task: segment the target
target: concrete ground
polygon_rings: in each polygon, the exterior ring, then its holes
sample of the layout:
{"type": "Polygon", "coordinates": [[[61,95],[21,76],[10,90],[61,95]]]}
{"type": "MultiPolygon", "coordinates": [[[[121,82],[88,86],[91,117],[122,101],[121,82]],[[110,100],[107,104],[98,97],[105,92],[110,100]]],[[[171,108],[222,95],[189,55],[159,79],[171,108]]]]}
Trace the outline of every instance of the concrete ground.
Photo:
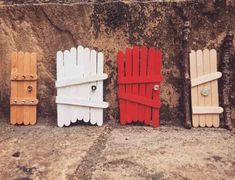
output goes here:
{"type": "Polygon", "coordinates": [[[140,126],[127,126],[123,127],[116,124],[106,124],[102,127],[91,126],[82,124],[77,124],[67,128],[58,128],[52,122],[52,120],[41,119],[37,125],[33,126],[15,126],[11,125],[4,119],[0,119],[0,180],[19,179],[54,179],[58,180],[63,179],[116,179],[120,180],[131,179],[224,179],[229,180],[235,179],[235,132],[213,128],[209,129],[200,128],[188,130],[178,127],[167,127],[165,126],[154,129],[150,127],[140,126]]]}

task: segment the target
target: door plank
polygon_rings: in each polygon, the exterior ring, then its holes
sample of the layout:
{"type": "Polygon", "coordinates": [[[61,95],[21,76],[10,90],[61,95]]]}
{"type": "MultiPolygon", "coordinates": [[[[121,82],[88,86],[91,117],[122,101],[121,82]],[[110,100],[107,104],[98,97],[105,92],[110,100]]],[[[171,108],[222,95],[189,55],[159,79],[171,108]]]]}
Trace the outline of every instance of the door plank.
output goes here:
{"type": "MultiPolygon", "coordinates": [[[[64,76],[64,70],[63,65],[64,67],[63,63],[64,65],[63,53],[62,51],[58,51],[56,57],[57,73],[57,81],[60,81],[64,76]]],[[[57,124],[59,127],[63,127],[64,125],[64,119],[65,109],[65,105],[59,104],[57,104],[57,124]]],[[[64,88],[57,88],[57,96],[59,97],[63,97],[64,92],[64,88]]]]}
{"type": "MultiPolygon", "coordinates": [[[[196,52],[192,50],[190,54],[190,73],[191,79],[195,79],[197,76],[197,65],[196,52]]],[[[198,102],[198,88],[196,85],[195,87],[191,87],[191,95],[192,99],[191,102],[193,108],[193,106],[197,106],[199,105],[198,102]]],[[[199,125],[199,116],[192,113],[192,123],[193,127],[198,127],[199,125]]]]}
{"type": "MultiPolygon", "coordinates": [[[[143,46],[142,46],[140,50],[141,51],[140,54],[140,59],[141,57],[140,64],[140,76],[144,78],[145,79],[146,79],[147,71],[147,55],[148,51],[147,47],[143,46]]],[[[139,110],[138,108],[139,116],[139,120],[143,122],[145,121],[145,109],[149,107],[143,105],[139,105],[139,110]]],[[[139,86],[140,90],[139,88],[139,94],[141,97],[145,97],[146,95],[146,85],[145,83],[141,83],[139,86]]]]}
{"type": "MultiPolygon", "coordinates": [[[[69,50],[65,50],[64,53],[64,78],[66,78],[70,77],[71,72],[72,62],[71,55],[69,50]]],[[[64,122],[65,126],[69,126],[72,120],[71,113],[72,113],[71,111],[71,107],[67,106],[65,106],[64,113],[65,111],[64,118],[64,122]]],[[[64,87],[64,89],[63,96],[68,97],[66,96],[70,96],[70,94],[69,87],[64,87]]]]}
{"type": "MultiPolygon", "coordinates": [[[[18,71],[20,74],[24,74],[24,54],[23,52],[19,52],[18,65],[18,71]]],[[[18,124],[22,124],[24,119],[24,111],[25,107],[23,106],[17,106],[17,110],[18,122],[17,122],[18,124]]],[[[24,90],[24,82],[17,82],[17,89],[18,93],[17,98],[22,98],[24,95],[23,88],[24,90]]]]}
{"type": "MultiPolygon", "coordinates": [[[[126,77],[127,79],[131,77],[132,73],[132,50],[129,48],[127,48],[126,51],[126,67],[125,71],[126,73],[126,77]]],[[[129,123],[133,122],[132,121],[132,106],[134,104],[128,101],[126,103],[126,107],[128,111],[127,116],[127,117],[126,121],[129,123]]],[[[127,84],[126,87],[126,92],[127,94],[131,94],[132,92],[132,86],[129,84],[127,84]]]]}
{"type": "MultiPolygon", "coordinates": [[[[203,75],[204,75],[203,68],[203,54],[201,50],[197,50],[196,52],[197,64],[197,77],[199,77],[203,75]]],[[[199,85],[198,88],[198,105],[200,106],[204,106],[205,104],[204,98],[201,93],[202,89],[203,91],[204,85],[199,85]]],[[[199,124],[201,127],[205,127],[205,115],[199,115],[199,124]]]]}
{"type": "MultiPolygon", "coordinates": [[[[97,74],[103,74],[104,60],[104,54],[101,52],[99,52],[97,58],[97,74]]],[[[98,92],[97,100],[98,102],[102,102],[103,100],[103,81],[98,81],[97,84],[97,94],[98,92]]],[[[103,124],[103,109],[97,109],[97,125],[100,126],[103,124]]]]}
{"type": "MultiPolygon", "coordinates": [[[[152,75],[159,75],[160,77],[161,73],[161,63],[162,55],[161,51],[157,50],[156,52],[155,50],[154,62],[153,61],[155,69],[152,73],[152,75]]],[[[159,125],[159,108],[152,108],[152,123],[153,127],[158,127],[159,125]]],[[[154,83],[153,86],[157,85],[159,88],[158,90],[153,90],[153,99],[154,101],[158,101],[160,102],[160,83],[158,82],[159,83],[154,83]]]]}
{"type": "MultiPolygon", "coordinates": [[[[154,68],[154,64],[155,50],[154,48],[150,48],[148,52],[148,60],[147,73],[147,77],[153,75],[155,69],[154,68]]],[[[152,112],[152,108],[151,107],[147,107],[145,110],[145,123],[148,125],[150,125],[152,112]]],[[[146,92],[146,96],[148,99],[152,99],[153,97],[152,98],[153,85],[155,84],[151,83],[148,83],[150,84],[147,84],[146,92]]]]}
{"type": "MultiPolygon", "coordinates": [[[[77,73],[77,56],[76,58],[77,54],[77,49],[74,47],[73,46],[70,50],[70,61],[71,61],[69,65],[70,70],[69,77],[76,77],[77,73]]],[[[77,120],[77,107],[75,106],[69,106],[68,108],[70,109],[71,113],[71,118],[70,118],[72,123],[75,123],[77,120]]],[[[70,86],[68,89],[68,90],[69,95],[67,96],[74,98],[72,97],[76,97],[77,93],[77,87],[76,85],[74,86],[70,86]]]]}
{"type": "MultiPolygon", "coordinates": [[[[84,59],[82,59],[83,63],[84,63],[84,67],[83,76],[85,77],[89,77],[91,69],[90,58],[90,53],[91,53],[89,48],[85,48],[84,51],[84,59]]],[[[85,97],[85,98],[89,97],[90,93],[90,85],[91,84],[87,83],[83,85],[82,84],[83,88],[81,91],[81,97],[85,97]]],[[[90,121],[90,108],[85,107],[83,113],[83,118],[84,122],[86,122],[90,121]]]]}
{"type": "MultiPolygon", "coordinates": [[[[35,53],[31,53],[30,56],[30,74],[37,75],[37,54],[35,53]]],[[[37,115],[37,106],[31,106],[30,109],[31,113],[30,114],[30,124],[33,125],[36,123],[37,115]]],[[[32,87],[32,92],[30,94],[32,95],[29,97],[36,99],[37,99],[37,81],[32,81],[31,84],[33,88],[32,87]]]]}
{"type": "MultiPolygon", "coordinates": [[[[16,53],[12,53],[11,58],[11,74],[17,74],[18,72],[18,54],[15,52],[16,53]]],[[[18,116],[17,112],[18,114],[17,106],[13,105],[11,105],[10,116],[10,120],[11,124],[16,124],[18,121],[18,116]]],[[[17,88],[18,86],[17,81],[11,81],[11,99],[17,99],[17,94],[18,90],[17,88]]]]}
{"type": "MultiPolygon", "coordinates": [[[[85,55],[85,48],[82,46],[78,46],[77,51],[77,62],[78,68],[77,73],[78,77],[84,78],[84,74],[87,69],[86,70],[84,65],[85,55]]],[[[86,107],[78,106],[77,109],[77,116],[78,120],[80,120],[84,119],[85,115],[84,116],[84,112],[87,112],[87,108],[86,107]]],[[[84,95],[85,95],[84,91],[86,91],[86,86],[82,85],[78,85],[80,86],[75,86],[77,87],[77,91],[76,96],[81,99],[85,97],[84,95]]]]}
{"type": "MultiPolygon", "coordinates": [[[[124,78],[125,76],[125,72],[124,57],[124,53],[123,55],[122,51],[119,51],[117,56],[118,62],[118,80],[120,83],[120,79],[124,78]]],[[[126,123],[126,101],[121,99],[120,100],[120,105],[119,103],[120,109],[120,121],[121,125],[127,124],[126,123]]],[[[125,85],[123,84],[119,84],[119,94],[124,93],[125,93],[125,85]]]]}
{"type": "MultiPolygon", "coordinates": [[[[218,81],[216,80],[214,81],[211,82],[212,93],[211,91],[212,97],[212,106],[217,106],[218,108],[219,104],[218,89],[218,81]]],[[[210,64],[211,72],[217,72],[217,55],[216,50],[212,49],[211,51],[210,49],[210,64]]],[[[212,122],[214,123],[212,123],[214,127],[219,127],[220,121],[218,113],[217,115],[212,115],[212,122]]]]}
{"type": "MultiPolygon", "coordinates": [[[[204,68],[203,66],[204,71],[204,75],[210,74],[211,73],[210,66],[210,62],[209,51],[208,49],[204,49],[203,52],[203,60],[204,68]]],[[[208,106],[210,107],[212,104],[211,87],[211,82],[208,82],[204,84],[204,88],[208,89],[209,91],[208,96],[203,96],[205,103],[206,108],[208,106]]],[[[212,115],[210,114],[205,114],[205,122],[207,127],[212,127],[212,115]]]]}
{"type": "MultiPolygon", "coordinates": [[[[97,73],[97,61],[98,57],[97,57],[98,55],[96,51],[95,50],[91,50],[90,65],[91,66],[90,69],[90,76],[98,74],[97,73]]],[[[90,93],[89,100],[92,101],[98,101],[99,97],[99,95],[97,89],[97,82],[93,82],[89,83],[90,85],[89,91],[90,93]],[[96,90],[91,90],[92,86],[96,87],[96,90]]],[[[93,126],[96,122],[97,123],[99,111],[97,108],[90,108],[90,117],[91,115],[90,120],[91,124],[93,124],[93,126]]]]}
{"type": "MultiPolygon", "coordinates": [[[[137,46],[136,45],[133,49],[133,60],[132,64],[133,68],[132,77],[137,78],[139,78],[139,64],[140,66],[139,57],[139,47],[137,46]]],[[[138,103],[133,103],[133,105],[132,110],[133,114],[132,118],[134,122],[135,121],[139,120],[138,117],[139,112],[138,111],[139,106],[138,103]]],[[[137,84],[133,84],[132,87],[132,94],[134,95],[138,95],[139,93],[139,85],[137,84]]]]}
{"type": "MultiPolygon", "coordinates": [[[[30,54],[27,51],[25,54],[24,52],[24,57],[23,61],[24,65],[24,75],[26,75],[30,74],[31,64],[30,54]]],[[[27,90],[28,86],[32,86],[33,88],[34,90],[34,88],[31,82],[29,81],[21,81],[23,82],[23,86],[24,86],[22,90],[23,94],[22,99],[30,98],[34,98],[31,93],[30,94],[27,90]]],[[[24,124],[27,125],[31,122],[31,119],[30,114],[34,112],[31,112],[31,108],[34,108],[32,107],[34,106],[30,107],[29,105],[25,105],[24,107],[24,111],[21,113],[24,113],[24,124]]],[[[19,83],[21,83],[20,81],[19,83]]]]}

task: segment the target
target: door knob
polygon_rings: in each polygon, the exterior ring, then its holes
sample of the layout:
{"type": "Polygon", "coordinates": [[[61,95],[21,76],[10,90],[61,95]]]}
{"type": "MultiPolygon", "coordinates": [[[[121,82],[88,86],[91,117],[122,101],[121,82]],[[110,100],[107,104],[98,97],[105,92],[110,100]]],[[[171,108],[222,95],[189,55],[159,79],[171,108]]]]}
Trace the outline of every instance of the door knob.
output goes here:
{"type": "Polygon", "coordinates": [[[153,86],[153,90],[155,91],[159,90],[159,84],[158,86],[157,84],[153,86]]]}
{"type": "Polygon", "coordinates": [[[33,88],[30,84],[27,88],[28,93],[29,92],[32,92],[33,88]]]}
{"type": "Polygon", "coordinates": [[[94,91],[98,88],[94,85],[91,86],[92,91],[94,91]]]}

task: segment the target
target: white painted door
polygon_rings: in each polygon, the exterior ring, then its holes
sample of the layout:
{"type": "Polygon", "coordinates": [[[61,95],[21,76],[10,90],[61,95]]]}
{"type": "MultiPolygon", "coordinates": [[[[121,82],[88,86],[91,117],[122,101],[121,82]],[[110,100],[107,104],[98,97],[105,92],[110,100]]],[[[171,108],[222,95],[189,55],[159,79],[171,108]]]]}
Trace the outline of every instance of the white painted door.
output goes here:
{"type": "Polygon", "coordinates": [[[103,101],[103,80],[107,79],[108,75],[103,73],[104,58],[103,53],[80,46],[77,48],[71,48],[70,50],[60,51],[57,52],[57,79],[56,83],[57,93],[56,101],[57,105],[57,123],[59,127],[68,126],[72,123],[82,120],[85,122],[89,122],[94,125],[95,123],[100,127],[103,123],[103,108],[108,108],[108,103],[103,101]]]}

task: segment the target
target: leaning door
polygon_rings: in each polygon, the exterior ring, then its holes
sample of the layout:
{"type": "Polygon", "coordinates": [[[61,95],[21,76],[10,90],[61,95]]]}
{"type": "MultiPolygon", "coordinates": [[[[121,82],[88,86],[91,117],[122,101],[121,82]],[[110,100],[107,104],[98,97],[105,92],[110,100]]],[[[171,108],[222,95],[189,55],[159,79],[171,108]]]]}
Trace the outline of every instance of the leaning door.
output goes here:
{"type": "Polygon", "coordinates": [[[152,124],[153,127],[157,127],[159,124],[160,93],[160,82],[162,81],[161,70],[161,65],[162,55],[161,51],[157,50],[153,48],[148,49],[147,47],[137,47],[137,46],[132,49],[128,47],[125,52],[119,51],[118,54],[118,78],[119,88],[120,110],[120,120],[121,124],[124,124],[138,121],[143,122],[148,125],[152,124]]]}
{"type": "Polygon", "coordinates": [[[58,50],[57,55],[57,82],[56,80],[57,94],[56,100],[57,106],[57,121],[59,127],[69,126],[71,122],[76,123],[74,122],[82,120],[85,122],[89,122],[92,124],[96,124],[100,127],[103,123],[103,108],[108,108],[108,103],[103,102],[103,80],[107,78],[107,74],[103,74],[103,68],[104,60],[103,53],[80,46],[77,48],[72,48],[63,52],[58,50]]]}
{"type": "Polygon", "coordinates": [[[210,50],[206,49],[204,50],[191,51],[190,56],[190,65],[191,87],[191,92],[192,114],[192,123],[194,127],[199,127],[197,126],[203,127],[207,126],[208,127],[219,127],[220,122],[219,118],[219,114],[223,112],[223,108],[219,107],[218,86],[218,79],[223,75],[219,72],[217,72],[217,55],[214,49],[210,50]]]}
{"type": "Polygon", "coordinates": [[[38,100],[36,99],[37,91],[37,61],[36,54],[34,53],[27,53],[19,52],[17,53],[13,53],[11,57],[11,86],[10,109],[10,120],[11,124],[23,124],[27,125],[30,124],[32,125],[36,123],[36,105],[38,104],[38,100]]]}

